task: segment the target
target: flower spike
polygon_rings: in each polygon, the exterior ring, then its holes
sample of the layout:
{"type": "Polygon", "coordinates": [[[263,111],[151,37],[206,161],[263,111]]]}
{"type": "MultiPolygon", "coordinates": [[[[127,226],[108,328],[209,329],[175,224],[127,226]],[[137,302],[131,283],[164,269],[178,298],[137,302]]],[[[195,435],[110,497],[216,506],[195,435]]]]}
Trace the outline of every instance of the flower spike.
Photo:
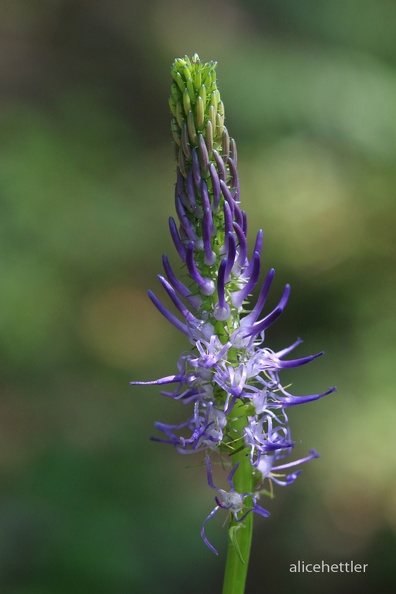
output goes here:
{"type": "Polygon", "coordinates": [[[157,276],[177,311],[175,315],[149,290],[149,297],[161,314],[188,338],[192,348],[179,356],[176,373],[151,381],[132,381],[133,385],[157,385],[163,388],[161,394],[183,404],[189,411],[187,420],[174,424],[156,422],[155,427],[161,437],[152,437],[154,441],[172,445],[180,455],[197,454],[205,461],[208,488],[215,491],[215,506],[201,524],[202,540],[213,553],[218,553],[205,534],[206,524],[219,512],[225,512],[230,518],[229,534],[231,545],[241,557],[249,552],[253,514],[267,519],[270,513],[258,504],[259,498],[268,494],[267,485],[290,486],[302,472],[299,466],[319,456],[314,449],[304,458],[289,460],[297,442],[292,439],[287,413],[290,407],[318,400],[336,391],[333,387],[324,392],[300,396],[289,393],[280,380],[283,370],[304,366],[322,356],[323,352],[297,358],[286,358],[302,343],[301,339],[276,352],[267,346],[266,331],[284,311],[290,295],[290,285],[286,285],[277,306],[267,314],[265,307],[275,272],[271,267],[262,283],[256,302],[250,306],[247,299],[259,283],[264,234],[261,229],[257,232],[252,252],[248,250],[247,234],[248,224],[246,212],[241,207],[236,144],[225,126],[224,106],[217,84],[215,61],[204,63],[195,55],[176,59],[171,68],[172,81],[169,102],[171,113],[171,129],[175,143],[177,170],[174,199],[177,221],[170,216],[169,227],[172,240],[180,259],[180,275],[172,268],[166,255],[162,259],[165,276],[157,276]],[[213,479],[211,457],[220,457],[223,469],[228,466],[225,483],[228,490],[217,487],[213,479]]]}

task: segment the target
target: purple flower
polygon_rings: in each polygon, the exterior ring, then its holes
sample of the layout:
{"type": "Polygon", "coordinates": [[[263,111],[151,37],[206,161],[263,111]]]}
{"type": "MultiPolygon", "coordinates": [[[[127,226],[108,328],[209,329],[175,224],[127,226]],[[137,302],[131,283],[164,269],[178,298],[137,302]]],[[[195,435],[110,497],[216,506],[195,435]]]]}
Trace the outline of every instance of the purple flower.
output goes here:
{"type": "Polygon", "coordinates": [[[214,508],[204,521],[201,528],[201,536],[206,545],[216,554],[218,553],[208,540],[205,534],[205,526],[208,520],[212,518],[220,508],[231,512],[237,522],[242,522],[248,514],[252,511],[264,517],[269,517],[270,513],[266,510],[257,504],[257,499],[258,495],[254,493],[238,493],[235,489],[233,478],[239,466],[239,463],[236,464],[228,475],[227,481],[230,486],[230,490],[228,492],[215,486],[213,482],[210,460],[208,454],[206,457],[207,479],[210,487],[218,492],[220,497],[216,496],[215,499],[217,505],[214,508]],[[246,509],[245,501],[248,497],[254,504],[246,509]]]}
{"type": "Polygon", "coordinates": [[[274,277],[274,270],[270,268],[261,286],[255,303],[249,303],[252,292],[260,283],[263,231],[258,231],[250,253],[247,240],[247,215],[241,208],[236,145],[224,125],[224,109],[216,83],[215,62],[203,64],[196,55],[191,59],[176,59],[172,69],[173,82],[171,92],[172,130],[176,147],[177,177],[175,189],[175,208],[178,219],[169,218],[171,238],[181,261],[181,278],[174,271],[165,255],[162,259],[165,276],[159,275],[158,279],[172,305],[173,311],[149,290],[149,297],[162,315],[188,338],[193,348],[179,357],[176,373],[153,381],[131,383],[141,385],[171,386],[160,393],[179,402],[190,409],[186,420],[175,424],[155,423],[155,427],[163,435],[151,439],[173,445],[179,453],[205,453],[209,487],[217,491],[216,506],[204,521],[201,533],[205,543],[216,552],[204,535],[205,524],[220,508],[229,510],[236,522],[241,523],[250,511],[266,517],[270,514],[257,504],[257,500],[266,490],[263,485],[267,481],[284,486],[292,483],[301,471],[287,470],[318,456],[313,449],[308,457],[292,462],[282,462],[292,453],[294,446],[286,412],[289,407],[319,399],[333,392],[335,388],[304,396],[292,395],[282,384],[280,377],[283,370],[303,366],[321,356],[324,352],[292,359],[289,354],[303,342],[299,338],[291,345],[276,352],[266,345],[265,332],[284,311],[290,295],[290,286],[286,285],[276,307],[271,311],[266,311],[266,302],[274,277]],[[245,455],[242,459],[258,484],[254,492],[237,493],[233,480],[239,464],[234,465],[227,479],[231,489],[227,492],[214,486],[208,452],[231,458],[242,451],[245,455]]]}
{"type": "Polygon", "coordinates": [[[245,443],[250,449],[250,460],[253,467],[259,466],[262,456],[274,452],[280,452],[286,450],[290,450],[294,447],[295,442],[291,441],[290,434],[290,429],[285,425],[279,425],[273,428],[273,418],[270,413],[265,415],[257,415],[249,418],[249,422],[245,429],[244,439],[245,443]]]}
{"type": "Polygon", "coordinates": [[[288,469],[320,456],[316,451],[312,449],[309,456],[292,462],[275,466],[274,465],[277,460],[282,457],[278,454],[274,454],[262,457],[259,462],[257,468],[260,472],[262,476],[262,480],[266,479],[266,478],[282,486],[288,486],[293,482],[302,471],[301,470],[295,471],[289,474],[279,474],[278,471],[288,469]],[[284,476],[284,480],[280,479],[284,476]]]}

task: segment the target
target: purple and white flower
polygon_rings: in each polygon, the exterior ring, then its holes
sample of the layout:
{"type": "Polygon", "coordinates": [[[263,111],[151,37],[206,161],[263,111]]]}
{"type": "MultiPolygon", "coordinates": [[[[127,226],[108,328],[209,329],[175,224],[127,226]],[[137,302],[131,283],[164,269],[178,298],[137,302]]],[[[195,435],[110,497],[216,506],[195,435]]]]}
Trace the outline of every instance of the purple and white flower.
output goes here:
{"type": "Polygon", "coordinates": [[[205,536],[204,526],[220,508],[230,511],[236,522],[242,522],[250,510],[265,517],[270,514],[256,503],[266,482],[289,486],[301,471],[288,473],[289,469],[318,456],[313,449],[308,457],[290,463],[282,461],[293,451],[295,443],[292,439],[286,411],[289,407],[319,399],[333,392],[335,388],[305,396],[291,395],[282,384],[279,376],[283,370],[302,366],[321,356],[323,352],[295,359],[286,358],[302,341],[298,339],[288,347],[276,352],[265,345],[265,332],[284,311],[290,295],[290,286],[286,285],[277,306],[271,311],[264,313],[268,294],[274,278],[274,270],[270,269],[261,285],[256,302],[249,305],[251,294],[260,283],[262,263],[263,232],[259,229],[250,257],[247,238],[247,215],[241,208],[236,145],[224,125],[224,108],[216,83],[215,62],[201,63],[197,55],[175,60],[171,72],[174,80],[170,100],[172,115],[172,130],[176,146],[177,178],[175,189],[175,208],[178,220],[169,218],[170,233],[183,268],[182,281],[174,271],[165,255],[162,259],[165,276],[158,275],[159,282],[173,304],[173,312],[150,290],[149,297],[162,315],[189,339],[193,349],[179,357],[177,373],[152,381],[131,383],[137,385],[175,386],[162,394],[192,408],[186,421],[174,424],[154,423],[163,437],[153,437],[155,441],[171,444],[181,453],[217,453],[223,458],[242,452],[250,462],[252,476],[260,485],[254,492],[239,493],[235,490],[233,478],[240,464],[234,465],[227,479],[231,490],[227,492],[214,486],[209,458],[206,454],[208,485],[217,492],[216,506],[204,521],[201,534],[205,543],[212,551],[216,552],[205,536]],[[242,429],[237,422],[240,417],[246,420],[242,429]]]}

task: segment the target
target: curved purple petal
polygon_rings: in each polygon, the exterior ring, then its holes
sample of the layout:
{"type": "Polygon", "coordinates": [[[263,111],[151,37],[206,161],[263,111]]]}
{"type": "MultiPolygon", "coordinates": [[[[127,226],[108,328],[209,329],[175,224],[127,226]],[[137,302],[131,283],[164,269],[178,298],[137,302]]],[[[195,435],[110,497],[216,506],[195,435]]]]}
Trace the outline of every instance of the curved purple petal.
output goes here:
{"type": "Polygon", "coordinates": [[[202,134],[199,134],[198,136],[199,150],[200,164],[203,172],[207,174],[209,162],[209,157],[207,147],[204,138],[202,134]]]}
{"type": "Polygon", "coordinates": [[[282,358],[284,356],[289,353],[302,343],[303,343],[303,340],[300,338],[298,338],[293,344],[288,347],[277,352],[276,355],[278,358],[282,358]]]}
{"type": "Polygon", "coordinates": [[[247,215],[245,211],[243,209],[242,211],[243,223],[242,228],[245,235],[247,238],[248,226],[247,215]]]}
{"type": "Polygon", "coordinates": [[[186,255],[186,262],[189,273],[192,278],[199,286],[203,294],[207,295],[211,295],[215,290],[215,285],[213,281],[209,279],[202,277],[196,266],[194,259],[194,243],[190,242],[187,248],[186,255]]]}
{"type": "Polygon", "coordinates": [[[159,299],[155,295],[152,291],[148,291],[148,295],[151,300],[163,316],[179,330],[189,336],[189,331],[187,326],[183,323],[163,305],[159,299]]]}
{"type": "Polygon", "coordinates": [[[204,256],[204,261],[206,265],[211,266],[215,263],[216,259],[216,253],[212,250],[211,241],[212,219],[212,212],[210,207],[204,209],[204,212],[202,228],[204,248],[205,258],[204,256]]]}
{"type": "Polygon", "coordinates": [[[224,200],[223,210],[224,208],[224,234],[225,232],[224,245],[220,249],[220,254],[228,254],[229,249],[228,242],[229,237],[229,233],[232,233],[233,229],[233,220],[231,210],[229,204],[224,200]]]}
{"type": "Polygon", "coordinates": [[[188,198],[193,211],[196,211],[197,207],[195,195],[194,186],[193,173],[191,168],[190,168],[187,175],[186,188],[188,198]]]}
{"type": "Polygon", "coordinates": [[[270,516],[270,512],[269,512],[257,504],[256,500],[254,498],[253,507],[253,511],[266,518],[267,518],[270,516]]]}
{"type": "Polygon", "coordinates": [[[230,279],[230,274],[235,262],[236,252],[236,241],[235,236],[230,231],[228,234],[228,240],[227,242],[228,246],[227,263],[225,271],[225,279],[227,283],[230,279]]]}
{"type": "Polygon", "coordinates": [[[227,174],[226,175],[226,170],[224,162],[217,150],[213,149],[213,153],[216,163],[218,173],[220,180],[221,180],[225,182],[227,174]]]}
{"type": "MultiPolygon", "coordinates": [[[[272,268],[268,273],[265,280],[261,290],[257,301],[254,307],[250,313],[241,320],[241,326],[247,326],[254,323],[256,321],[265,305],[266,300],[273,278],[274,278],[275,270],[272,268]]],[[[276,354],[280,357],[279,353],[276,354]]]]}
{"type": "Polygon", "coordinates": [[[233,160],[235,164],[235,167],[237,164],[237,149],[235,139],[230,137],[230,156],[233,160]]]}
{"type": "Polygon", "coordinates": [[[180,238],[176,223],[172,216],[171,218],[170,216],[169,221],[170,233],[176,249],[179,254],[179,255],[184,262],[186,258],[186,250],[180,238]]]}
{"type": "Polygon", "coordinates": [[[193,296],[190,291],[176,276],[171,267],[168,259],[165,253],[162,258],[163,266],[166,274],[171,284],[179,293],[181,295],[186,298],[191,305],[196,309],[198,309],[202,302],[202,299],[198,296],[193,296]]]}
{"type": "Polygon", "coordinates": [[[195,146],[192,150],[192,166],[193,178],[195,185],[198,190],[200,189],[201,177],[199,161],[198,154],[196,149],[195,146]]]}
{"type": "Polygon", "coordinates": [[[313,449],[311,450],[310,451],[310,455],[304,458],[290,462],[285,464],[274,466],[273,465],[272,470],[277,470],[275,471],[281,470],[295,466],[306,462],[311,460],[312,459],[318,458],[321,456],[313,449]]]}
{"type": "Polygon", "coordinates": [[[251,326],[247,328],[247,332],[243,336],[248,337],[254,335],[258,335],[265,330],[280,316],[284,309],[287,303],[290,293],[290,285],[286,284],[283,294],[279,303],[277,307],[261,321],[255,323],[251,326]]]}
{"type": "Polygon", "coordinates": [[[168,281],[161,275],[158,275],[158,278],[163,286],[176,307],[179,311],[185,318],[189,322],[196,326],[199,321],[189,310],[177,295],[175,291],[168,281]]]}
{"type": "Polygon", "coordinates": [[[213,200],[213,212],[216,213],[219,211],[220,199],[221,194],[220,185],[220,180],[218,174],[214,165],[210,162],[209,167],[210,178],[212,182],[213,200]]]}
{"type": "Polygon", "coordinates": [[[183,382],[185,378],[183,375],[177,374],[176,375],[168,376],[161,378],[157,380],[145,381],[133,381],[129,383],[132,385],[162,385],[172,383],[179,383],[183,382]]]}
{"type": "Polygon", "coordinates": [[[281,396],[277,393],[276,398],[282,402],[282,406],[288,407],[320,399],[321,398],[334,392],[338,392],[336,387],[331,387],[326,392],[304,396],[295,396],[288,394],[284,391],[285,396],[281,396]]]}
{"type": "Polygon", "coordinates": [[[232,490],[235,491],[235,486],[233,480],[233,478],[236,472],[240,465],[240,461],[239,463],[238,461],[232,469],[227,478],[227,481],[231,487],[232,490]]]}
{"type": "Polygon", "coordinates": [[[235,221],[241,228],[243,224],[243,217],[241,209],[240,209],[238,204],[236,203],[234,199],[233,198],[234,214],[235,221]]]}
{"type": "Polygon", "coordinates": [[[213,552],[218,556],[218,552],[208,540],[205,534],[205,526],[208,520],[210,520],[215,514],[218,511],[219,507],[218,504],[207,517],[204,521],[202,525],[200,533],[203,540],[207,547],[213,552]]]}
{"type": "Polygon", "coordinates": [[[203,216],[202,231],[204,248],[205,256],[205,264],[209,265],[209,266],[213,265],[216,260],[216,255],[211,246],[211,239],[213,223],[212,214],[206,181],[202,179],[201,184],[201,192],[203,211],[203,216]]]}
{"type": "Polygon", "coordinates": [[[218,301],[214,309],[214,315],[217,320],[223,321],[227,320],[230,315],[230,308],[226,301],[225,296],[225,278],[227,266],[227,259],[223,259],[219,267],[217,283],[218,301]]]}
{"type": "Polygon", "coordinates": [[[246,237],[240,225],[234,222],[233,226],[235,230],[239,244],[239,252],[237,260],[237,264],[240,266],[244,266],[246,262],[247,252],[247,244],[246,237]]]}
{"type": "Polygon", "coordinates": [[[236,202],[239,202],[240,195],[239,184],[238,174],[235,162],[234,161],[230,156],[227,161],[229,166],[231,177],[231,182],[230,184],[233,190],[233,197],[236,202]]]}
{"type": "Polygon", "coordinates": [[[224,181],[220,179],[220,185],[221,191],[226,202],[229,204],[232,215],[232,217],[234,216],[235,206],[236,204],[232,197],[231,193],[227,185],[224,181]]]}
{"type": "Polygon", "coordinates": [[[207,476],[207,480],[209,487],[221,493],[223,491],[215,486],[213,483],[212,471],[211,467],[210,458],[207,454],[205,460],[206,464],[207,476]]]}
{"type": "Polygon", "coordinates": [[[294,360],[284,361],[279,360],[278,365],[280,369],[287,368],[292,368],[300,366],[306,364],[315,359],[323,355],[325,351],[323,351],[314,355],[308,356],[294,360]]]}
{"type": "Polygon", "coordinates": [[[198,240],[196,233],[193,228],[192,224],[187,215],[179,196],[177,196],[175,201],[176,209],[180,223],[187,236],[189,240],[194,241],[194,242],[198,240]]]}
{"type": "MultiPolygon", "coordinates": [[[[263,242],[263,231],[260,229],[257,234],[254,247],[253,250],[253,254],[256,252],[261,253],[263,242]]],[[[245,278],[249,277],[251,275],[253,263],[252,258],[249,263],[249,264],[244,271],[241,276],[245,278]]]]}

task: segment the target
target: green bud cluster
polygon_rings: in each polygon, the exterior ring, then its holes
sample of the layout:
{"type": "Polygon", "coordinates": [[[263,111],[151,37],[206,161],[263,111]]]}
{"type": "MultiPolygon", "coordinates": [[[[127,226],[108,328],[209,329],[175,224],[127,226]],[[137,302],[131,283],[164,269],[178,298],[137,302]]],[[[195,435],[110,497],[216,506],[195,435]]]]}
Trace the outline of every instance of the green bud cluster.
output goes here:
{"type": "Polygon", "coordinates": [[[171,123],[171,128],[177,151],[177,159],[180,170],[185,178],[191,161],[191,147],[199,147],[199,138],[201,134],[204,138],[210,160],[214,149],[227,158],[230,154],[235,161],[236,152],[235,144],[228,134],[227,129],[224,124],[225,116],[224,106],[216,82],[216,70],[217,62],[213,61],[206,63],[201,62],[198,55],[194,54],[191,59],[187,56],[175,60],[171,68],[171,74],[174,81],[171,86],[171,94],[169,98],[169,104],[173,117],[171,123]]]}
{"type": "MultiPolygon", "coordinates": [[[[228,278],[224,291],[230,314],[227,319],[219,320],[214,315],[219,299],[217,285],[220,263],[227,253],[225,231],[225,202],[227,198],[233,218],[237,209],[240,217],[235,221],[241,224],[239,204],[239,187],[237,171],[237,146],[224,124],[225,114],[224,105],[217,87],[216,72],[217,61],[202,62],[195,53],[192,57],[176,58],[171,68],[172,82],[169,103],[172,114],[171,127],[175,144],[178,173],[176,187],[176,208],[180,221],[180,235],[185,235],[186,222],[190,228],[189,241],[194,234],[194,262],[202,278],[209,282],[209,291],[204,290],[193,280],[188,282],[190,293],[200,299],[199,311],[205,311],[220,338],[225,341],[239,323],[239,308],[234,306],[230,295],[239,291],[245,282],[232,270],[228,278]],[[205,211],[212,211],[206,215],[210,222],[205,229],[205,211]],[[209,200],[205,202],[203,192],[209,200]]],[[[245,267],[247,263],[241,261],[240,266],[245,267]]]]}

